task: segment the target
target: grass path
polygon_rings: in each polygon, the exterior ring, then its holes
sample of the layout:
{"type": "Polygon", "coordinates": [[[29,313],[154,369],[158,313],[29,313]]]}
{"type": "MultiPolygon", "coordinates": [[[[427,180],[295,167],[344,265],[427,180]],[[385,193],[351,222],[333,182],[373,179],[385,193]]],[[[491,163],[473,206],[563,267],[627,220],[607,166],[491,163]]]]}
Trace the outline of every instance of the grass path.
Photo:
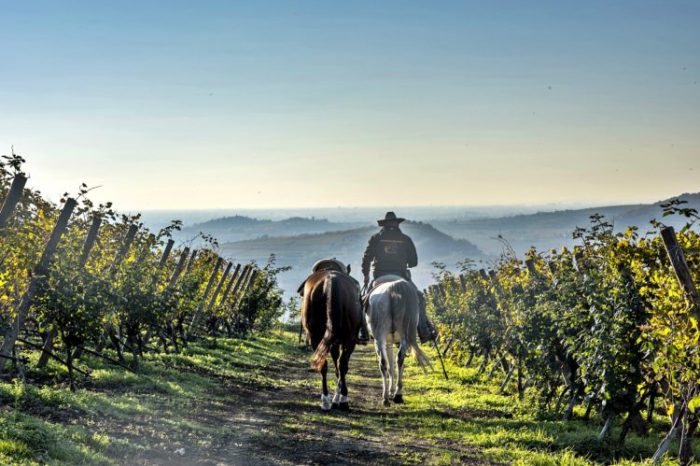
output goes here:
{"type": "Polygon", "coordinates": [[[449,366],[450,382],[445,381],[439,371],[423,374],[409,357],[405,385],[406,404],[382,408],[379,402],[381,384],[372,347],[359,347],[351,360],[349,382],[351,413],[320,411],[320,376],[308,370],[308,351],[296,344],[296,336],[288,332],[249,340],[219,339],[192,344],[183,355],[149,354],[138,376],[91,360],[90,367],[96,367],[89,382],[74,394],[61,385],[62,369],[53,365],[48,372],[26,374],[43,387],[10,381],[0,383],[0,464],[132,464],[136,465],[321,464],[514,464],[571,465],[618,462],[625,465],[650,456],[663,433],[663,425],[646,438],[632,436],[624,447],[595,440],[600,425],[587,425],[580,421],[564,422],[539,418],[528,400],[519,403],[515,397],[497,394],[497,383],[477,376],[474,369],[449,366]]]}

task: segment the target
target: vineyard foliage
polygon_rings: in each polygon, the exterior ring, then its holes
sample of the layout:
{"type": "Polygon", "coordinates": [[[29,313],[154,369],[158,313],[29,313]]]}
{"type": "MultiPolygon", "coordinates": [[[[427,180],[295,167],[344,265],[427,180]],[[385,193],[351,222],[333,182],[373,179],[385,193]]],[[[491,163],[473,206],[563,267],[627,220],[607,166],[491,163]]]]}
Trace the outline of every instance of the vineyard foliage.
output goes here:
{"type": "MultiPolygon", "coordinates": [[[[573,248],[543,253],[532,250],[520,261],[508,247],[490,271],[478,270],[467,264],[459,275],[440,270],[436,273],[437,283],[428,290],[430,308],[441,328],[451,358],[462,365],[480,361],[482,372],[492,363],[493,373],[504,370],[503,391],[512,389],[521,396],[534,395],[542,413],[570,419],[577,415],[587,419],[595,412],[607,421],[600,438],[610,435],[610,426],[616,418],[622,421],[619,440],[623,441],[630,429],[645,431],[654,411],[672,416],[674,427],[671,434],[693,434],[697,423],[694,410],[700,406],[697,383],[700,378],[700,363],[697,303],[684,291],[676,277],[662,239],[656,232],[663,224],[652,220],[653,231],[643,235],[634,227],[618,234],[604,217],[595,215],[588,228],[578,229],[573,233],[579,244],[573,248]]],[[[665,207],[665,215],[686,215],[688,223],[676,236],[696,284],[700,278],[700,235],[696,232],[697,213],[680,202],[670,202],[665,207]]]]}
{"type": "MultiPolygon", "coordinates": [[[[69,370],[71,387],[74,385],[74,368],[86,375],[88,371],[75,362],[85,350],[134,370],[142,354],[157,347],[164,352],[177,352],[199,334],[216,335],[221,333],[243,335],[253,331],[268,329],[282,312],[282,293],[277,284],[276,276],[282,269],[275,267],[274,257],[262,268],[253,263],[225,268],[226,261],[218,257],[216,240],[209,237],[195,238],[202,247],[195,251],[185,245],[174,249],[168,244],[173,232],[180,229],[182,223],[177,221],[155,233],[142,226],[139,215],[119,215],[109,203],[96,205],[90,200],[88,187],[82,184],[75,198],[78,203],[45,271],[37,267],[61,211],[68,199],[67,193],[57,206],[45,199],[40,192],[25,188],[20,200],[4,228],[0,229],[0,330],[6,339],[17,320],[21,301],[30,297],[30,306],[11,354],[3,356],[5,363],[21,373],[26,360],[22,350],[44,348],[44,354],[66,365],[69,370]],[[98,233],[93,242],[87,239],[92,228],[98,233]]],[[[0,160],[0,200],[6,199],[13,179],[22,175],[23,158],[14,154],[0,160]]]]}

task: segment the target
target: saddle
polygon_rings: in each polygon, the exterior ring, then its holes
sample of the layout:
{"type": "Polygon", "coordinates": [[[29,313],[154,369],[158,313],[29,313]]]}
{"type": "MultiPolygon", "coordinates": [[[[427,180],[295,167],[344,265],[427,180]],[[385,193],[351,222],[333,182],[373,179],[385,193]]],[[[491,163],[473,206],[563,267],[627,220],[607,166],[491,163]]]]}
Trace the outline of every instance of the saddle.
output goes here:
{"type": "Polygon", "coordinates": [[[349,274],[350,270],[344,263],[334,257],[329,259],[323,259],[318,261],[313,265],[312,269],[312,273],[329,270],[337,271],[343,273],[349,274]]]}
{"type": "MultiPolygon", "coordinates": [[[[358,284],[359,288],[359,282],[349,275],[351,270],[350,266],[346,266],[343,262],[335,258],[323,259],[316,262],[313,266],[311,275],[318,272],[325,271],[334,271],[345,274],[358,284]]],[[[304,287],[308,277],[300,284],[296,292],[301,296],[303,296],[304,287]]]]}

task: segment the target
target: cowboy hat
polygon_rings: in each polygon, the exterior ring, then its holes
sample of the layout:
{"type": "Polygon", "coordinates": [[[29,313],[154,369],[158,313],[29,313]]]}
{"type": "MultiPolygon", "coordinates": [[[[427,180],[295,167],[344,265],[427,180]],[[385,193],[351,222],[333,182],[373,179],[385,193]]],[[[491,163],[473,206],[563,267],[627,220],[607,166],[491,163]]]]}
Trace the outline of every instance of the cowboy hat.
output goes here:
{"type": "Polygon", "coordinates": [[[383,226],[387,224],[388,223],[393,223],[398,224],[406,220],[403,218],[398,218],[394,212],[390,211],[385,214],[385,218],[377,220],[377,222],[379,226],[383,226]]]}

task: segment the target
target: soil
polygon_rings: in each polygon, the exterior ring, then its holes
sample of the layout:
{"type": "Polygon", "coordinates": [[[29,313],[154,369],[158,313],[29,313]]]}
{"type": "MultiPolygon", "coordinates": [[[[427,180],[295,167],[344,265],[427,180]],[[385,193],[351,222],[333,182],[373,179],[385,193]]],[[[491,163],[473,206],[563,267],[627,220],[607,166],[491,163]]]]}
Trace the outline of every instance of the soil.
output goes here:
{"type": "MultiPolygon", "coordinates": [[[[351,409],[349,413],[335,410],[323,414],[320,409],[321,375],[308,370],[308,356],[284,362],[274,360],[268,367],[256,368],[277,380],[292,379],[297,383],[272,385],[223,379],[218,390],[207,399],[193,401],[191,405],[183,408],[181,415],[200,427],[187,436],[179,429],[170,429],[167,425],[158,426],[158,420],[151,418],[132,420],[126,430],[134,439],[154,447],[124,459],[125,464],[144,465],[367,465],[428,464],[435,463],[440,455],[448,452],[450,458],[459,458],[454,464],[493,464],[478,458],[478,450],[468,445],[432,441],[415,436],[401,412],[402,406],[381,407],[380,401],[381,383],[372,348],[368,346],[357,349],[351,360],[351,371],[358,371],[363,377],[356,380],[349,379],[351,409]],[[211,435],[203,435],[201,426],[211,429],[211,435]],[[150,437],[145,443],[143,436],[150,437]],[[309,383],[298,383],[301,379],[309,383]]],[[[458,412],[447,409],[438,416],[469,419],[477,417],[500,417],[502,413],[458,412]]],[[[412,394],[405,397],[411,403],[412,394]]]]}

